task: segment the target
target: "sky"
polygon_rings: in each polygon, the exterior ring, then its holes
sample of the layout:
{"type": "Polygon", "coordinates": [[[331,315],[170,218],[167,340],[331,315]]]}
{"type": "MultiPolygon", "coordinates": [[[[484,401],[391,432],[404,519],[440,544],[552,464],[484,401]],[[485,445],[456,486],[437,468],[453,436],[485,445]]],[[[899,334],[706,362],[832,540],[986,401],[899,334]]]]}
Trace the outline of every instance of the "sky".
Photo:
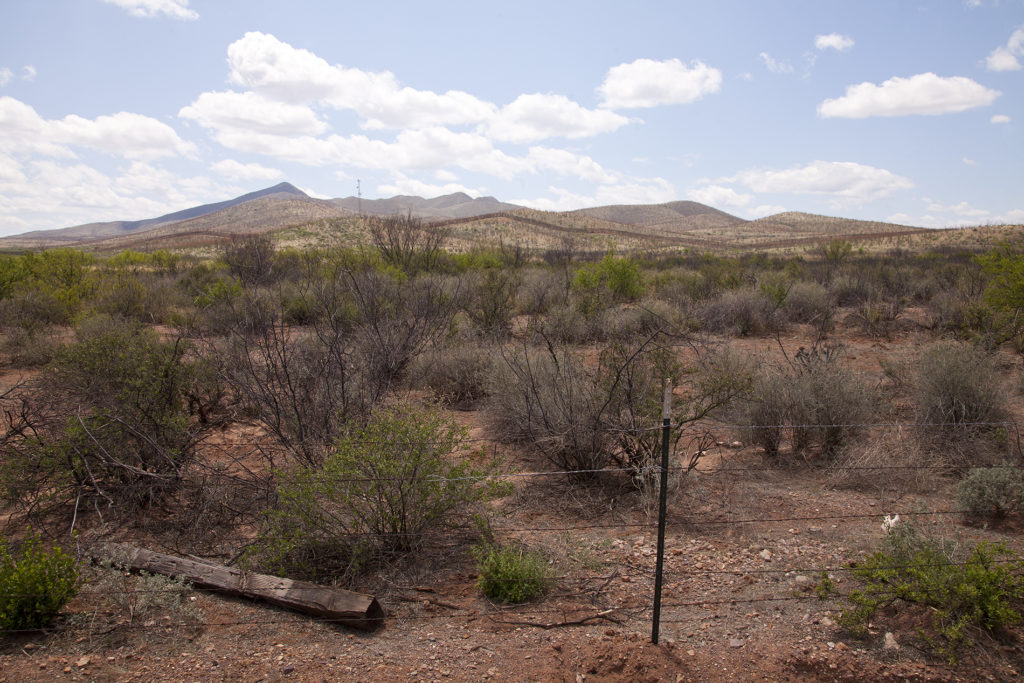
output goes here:
{"type": "Polygon", "coordinates": [[[1024,222],[1024,0],[633,0],[342,2],[324,0],[0,0],[0,236],[98,221],[148,218],[289,181],[313,196],[381,198],[402,194],[430,197],[459,192],[550,210],[692,199],[747,219],[793,210],[930,227],[1024,222]]]}

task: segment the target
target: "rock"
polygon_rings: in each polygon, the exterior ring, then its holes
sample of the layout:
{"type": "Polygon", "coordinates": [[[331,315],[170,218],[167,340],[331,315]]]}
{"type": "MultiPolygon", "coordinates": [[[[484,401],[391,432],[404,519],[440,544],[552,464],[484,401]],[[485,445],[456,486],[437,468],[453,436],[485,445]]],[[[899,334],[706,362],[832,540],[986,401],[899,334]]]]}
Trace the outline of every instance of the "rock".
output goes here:
{"type": "Polygon", "coordinates": [[[798,575],[793,579],[795,583],[799,585],[803,585],[811,583],[812,579],[805,575],[798,575]]]}
{"type": "Polygon", "coordinates": [[[830,627],[835,625],[835,622],[831,618],[826,616],[821,619],[820,624],[823,626],[830,627]]]}
{"type": "Polygon", "coordinates": [[[890,632],[885,632],[884,639],[883,650],[899,650],[900,647],[894,635],[890,632]]]}
{"type": "Polygon", "coordinates": [[[770,550],[764,549],[759,553],[759,557],[766,561],[770,561],[772,558],[772,554],[770,550]]]}
{"type": "Polygon", "coordinates": [[[76,661],[75,664],[76,667],[81,668],[88,666],[91,660],[89,656],[83,656],[76,661]]]}
{"type": "Polygon", "coordinates": [[[816,526],[812,526],[807,529],[808,533],[815,534],[821,534],[823,530],[822,527],[816,526]]]}
{"type": "Polygon", "coordinates": [[[736,638],[730,639],[729,646],[732,648],[741,648],[744,644],[743,640],[736,638]]]}
{"type": "Polygon", "coordinates": [[[291,674],[295,669],[296,668],[292,665],[286,665],[282,670],[283,673],[287,675],[287,674],[291,674]]]}

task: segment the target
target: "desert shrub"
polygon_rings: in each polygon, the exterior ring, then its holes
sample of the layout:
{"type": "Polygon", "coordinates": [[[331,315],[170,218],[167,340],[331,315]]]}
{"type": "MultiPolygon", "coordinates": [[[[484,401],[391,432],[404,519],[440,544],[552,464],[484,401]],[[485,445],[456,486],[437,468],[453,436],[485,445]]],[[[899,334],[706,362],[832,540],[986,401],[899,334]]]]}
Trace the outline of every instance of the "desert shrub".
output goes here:
{"type": "Polygon", "coordinates": [[[772,302],[759,291],[752,288],[725,292],[717,298],[705,305],[698,314],[703,328],[710,331],[738,336],[760,335],[782,329],[782,320],[772,302]]]}
{"type": "Polygon", "coordinates": [[[114,561],[109,559],[99,563],[97,570],[88,580],[89,593],[102,597],[102,611],[113,613],[106,617],[119,625],[123,624],[129,628],[145,620],[163,616],[166,622],[189,625],[198,623],[200,615],[190,599],[193,592],[191,584],[184,579],[141,571],[135,573],[127,572],[117,566],[122,561],[116,556],[114,561]]]}
{"type": "Polygon", "coordinates": [[[844,275],[836,276],[828,286],[838,306],[852,306],[867,300],[873,295],[874,291],[868,281],[855,275],[844,275]]]}
{"type": "Polygon", "coordinates": [[[961,510],[968,519],[1000,519],[1021,508],[1024,503],[1024,471],[1018,466],[1004,464],[982,468],[972,468],[957,487],[957,498],[961,510]]]}
{"type": "Polygon", "coordinates": [[[678,306],[688,306],[695,302],[704,301],[711,297],[713,290],[713,285],[701,272],[682,268],[677,268],[662,273],[655,277],[652,283],[654,294],[659,298],[673,303],[678,306]]]}
{"type": "Polygon", "coordinates": [[[235,239],[226,244],[222,251],[221,258],[227,266],[230,273],[247,285],[251,286],[265,283],[269,281],[273,272],[275,251],[272,239],[267,234],[256,234],[245,237],[235,239]]]}
{"type": "Polygon", "coordinates": [[[522,603],[541,595],[546,589],[551,577],[550,568],[542,555],[527,549],[516,542],[496,543],[492,540],[483,542],[473,547],[472,553],[477,565],[478,579],[477,584],[482,593],[490,598],[508,603],[522,603]]]}
{"type": "Polygon", "coordinates": [[[42,289],[32,288],[24,291],[20,291],[7,298],[0,299],[0,328],[11,329],[22,329],[33,334],[49,326],[65,324],[69,321],[69,314],[66,307],[50,292],[42,289]]]}
{"type": "Polygon", "coordinates": [[[898,300],[892,299],[887,300],[880,297],[873,298],[859,302],[847,317],[846,322],[858,327],[864,335],[872,337],[881,337],[887,339],[891,339],[892,334],[896,331],[899,318],[902,313],[902,305],[898,300]]]}
{"type": "MultiPolygon", "coordinates": [[[[493,372],[490,412],[496,431],[504,438],[528,442],[553,465],[572,474],[575,480],[594,479],[597,471],[611,464],[636,476],[651,466],[661,436],[649,429],[660,423],[665,378],[687,376],[688,398],[674,406],[673,418],[676,424],[695,422],[747,389],[747,378],[732,364],[723,362],[723,355],[702,350],[692,367],[679,367],[671,350],[656,341],[664,336],[655,335],[641,342],[611,344],[602,352],[596,368],[587,367],[569,348],[549,343],[542,347],[507,350],[493,372]]],[[[634,477],[634,482],[644,482],[644,477],[634,477]]]]}
{"type": "Polygon", "coordinates": [[[572,291],[577,295],[577,304],[586,314],[602,309],[612,301],[631,301],[640,297],[644,292],[643,277],[637,262],[628,257],[620,258],[608,253],[601,261],[595,264],[585,264],[576,271],[572,281],[572,291]]]}
{"type": "Polygon", "coordinates": [[[458,526],[472,504],[507,491],[493,480],[494,464],[484,463],[480,452],[472,452],[466,445],[465,429],[437,414],[408,404],[378,410],[364,426],[348,423],[322,467],[303,467],[279,474],[277,506],[268,512],[267,527],[250,554],[250,560],[278,572],[297,573],[317,579],[351,577],[383,553],[412,551],[424,542],[424,531],[458,526]]]}
{"type": "Polygon", "coordinates": [[[141,280],[138,274],[120,269],[104,273],[98,284],[98,293],[93,303],[94,311],[107,315],[152,322],[158,317],[159,302],[155,301],[147,284],[141,280]]]}
{"type": "Polygon", "coordinates": [[[490,413],[497,432],[503,438],[532,443],[548,460],[561,469],[573,471],[589,471],[603,468],[610,460],[613,443],[602,424],[601,410],[605,399],[595,378],[567,347],[548,346],[545,350],[528,348],[502,351],[502,361],[496,362],[489,382],[491,398],[490,413]]]}
{"type": "Polygon", "coordinates": [[[815,282],[803,281],[793,282],[789,288],[783,304],[783,311],[788,319],[793,322],[812,324],[823,327],[828,327],[835,311],[835,306],[831,293],[823,286],[815,282]]]}
{"type": "Polygon", "coordinates": [[[427,351],[413,362],[409,374],[415,378],[416,384],[430,389],[438,400],[445,404],[460,408],[470,406],[488,395],[488,379],[494,359],[493,351],[488,347],[472,343],[457,343],[441,348],[434,348],[427,351]]]}
{"type": "Polygon", "coordinates": [[[522,313],[529,315],[540,315],[545,313],[557,303],[565,303],[568,296],[568,287],[563,274],[551,270],[529,269],[522,273],[518,296],[519,308],[522,313]]]}
{"type": "Polygon", "coordinates": [[[941,455],[921,442],[911,430],[886,430],[881,434],[868,439],[856,440],[840,449],[836,457],[827,470],[827,480],[830,486],[837,488],[859,490],[881,495],[885,493],[899,494],[934,491],[942,482],[946,467],[941,455]]]}
{"type": "Polygon", "coordinates": [[[768,367],[755,379],[750,399],[740,409],[738,419],[753,442],[761,445],[769,456],[777,455],[785,433],[789,432],[793,451],[798,454],[816,445],[824,457],[834,457],[870,416],[874,394],[862,378],[842,363],[840,347],[825,347],[801,348],[787,367],[768,367]]]}
{"type": "Polygon", "coordinates": [[[23,368],[44,366],[51,362],[58,354],[62,346],[58,338],[54,335],[43,330],[29,330],[22,328],[16,328],[9,333],[3,343],[3,350],[8,357],[12,365],[23,368]]]}
{"type": "Polygon", "coordinates": [[[954,341],[939,341],[924,347],[912,365],[913,399],[917,421],[921,427],[923,437],[939,443],[952,463],[961,467],[970,465],[972,460],[981,455],[977,449],[985,444],[977,443],[982,436],[994,434],[1007,418],[1005,398],[994,357],[973,345],[954,341]]]}
{"type": "Polygon", "coordinates": [[[156,333],[131,322],[99,317],[86,320],[78,328],[76,341],[63,350],[37,386],[50,405],[49,415],[33,425],[3,465],[5,479],[45,480],[44,489],[72,501],[80,496],[101,498],[110,506],[136,507],[153,502],[178,485],[194,454],[201,427],[191,422],[184,396],[191,379],[191,363],[185,359],[186,345],[182,340],[162,341],[156,333]]]}
{"type": "Polygon", "coordinates": [[[77,593],[78,569],[74,558],[63,551],[60,547],[44,548],[38,536],[30,533],[19,549],[13,552],[5,538],[0,537],[0,630],[14,630],[42,628],[51,622],[60,610],[77,593]]]}
{"type": "Polygon", "coordinates": [[[366,220],[372,242],[386,263],[406,273],[411,274],[436,267],[444,254],[443,247],[449,236],[449,230],[427,224],[408,213],[404,215],[382,216],[370,216],[366,220]]]}
{"type": "Polygon", "coordinates": [[[469,289],[463,308],[473,323],[482,333],[490,335],[502,335],[507,333],[515,310],[516,298],[519,287],[519,274],[511,269],[488,268],[481,273],[476,273],[470,278],[469,289]]]}
{"type": "Polygon", "coordinates": [[[903,521],[893,525],[874,554],[852,566],[852,575],[864,582],[863,588],[851,591],[840,621],[854,635],[862,637],[868,634],[868,625],[882,609],[900,614],[902,623],[917,621],[923,647],[946,657],[951,663],[955,662],[960,648],[971,644],[973,633],[998,633],[1021,621],[1024,604],[1024,562],[1003,544],[979,542],[966,554],[958,556],[956,543],[922,533],[913,524],[903,521]]]}
{"type": "Polygon", "coordinates": [[[928,302],[927,307],[933,326],[952,333],[963,339],[991,336],[997,326],[995,312],[979,297],[974,297],[958,289],[938,291],[928,302]]]}
{"type": "Polygon", "coordinates": [[[580,344],[589,342],[601,337],[602,333],[598,318],[586,316],[577,306],[569,304],[553,306],[540,320],[534,319],[532,326],[545,337],[561,344],[580,344]]]}

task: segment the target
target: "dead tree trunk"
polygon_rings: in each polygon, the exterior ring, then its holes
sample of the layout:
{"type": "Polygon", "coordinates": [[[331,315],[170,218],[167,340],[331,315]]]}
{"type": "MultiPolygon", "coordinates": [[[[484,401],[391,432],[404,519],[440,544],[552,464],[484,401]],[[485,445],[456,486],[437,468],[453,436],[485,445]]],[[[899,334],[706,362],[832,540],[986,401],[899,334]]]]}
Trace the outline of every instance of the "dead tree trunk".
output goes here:
{"type": "Polygon", "coordinates": [[[198,588],[210,589],[230,595],[251,598],[364,630],[373,630],[383,624],[384,612],[377,600],[372,596],[346,590],[326,587],[311,583],[247,572],[234,568],[181,558],[121,544],[105,544],[91,553],[93,559],[108,559],[127,569],[179,577],[188,581],[198,588]]]}

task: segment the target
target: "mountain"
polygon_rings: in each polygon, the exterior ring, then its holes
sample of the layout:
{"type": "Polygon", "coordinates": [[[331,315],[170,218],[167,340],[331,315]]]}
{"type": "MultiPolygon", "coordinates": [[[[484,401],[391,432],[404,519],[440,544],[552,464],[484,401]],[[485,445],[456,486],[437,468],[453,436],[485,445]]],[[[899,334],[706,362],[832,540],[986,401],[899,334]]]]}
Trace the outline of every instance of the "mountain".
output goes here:
{"type": "Polygon", "coordinates": [[[53,244],[65,243],[74,244],[89,240],[109,238],[150,229],[163,225],[182,221],[213,213],[260,198],[302,198],[312,200],[309,196],[289,183],[283,182],[275,186],[240,196],[230,200],[199,206],[145,220],[102,222],[86,224],[62,229],[35,231],[14,236],[20,242],[42,241],[53,244]]]}
{"type": "Polygon", "coordinates": [[[465,193],[460,192],[431,199],[426,199],[416,196],[398,196],[388,199],[360,199],[356,197],[328,200],[332,205],[354,212],[384,215],[403,214],[409,212],[422,218],[465,218],[487,214],[513,211],[524,207],[498,201],[493,197],[472,198],[465,193]]]}
{"type": "Polygon", "coordinates": [[[681,201],[650,205],[610,205],[563,212],[539,211],[505,203],[491,197],[473,198],[461,192],[428,199],[415,196],[399,196],[388,199],[361,199],[354,197],[324,200],[313,198],[287,182],[228,200],[199,206],[145,220],[94,223],[55,230],[33,232],[0,239],[0,248],[35,249],[62,246],[82,246],[104,250],[170,248],[214,243],[235,235],[277,231],[283,243],[301,238],[355,244],[366,242],[366,227],[359,215],[409,214],[448,226],[454,249],[469,249],[482,244],[527,244],[540,249],[555,247],[570,239],[580,248],[606,250],[610,247],[636,249],[689,247],[704,250],[769,248],[818,243],[824,240],[884,237],[926,231],[906,226],[789,212],[749,221],[697,202],[681,201]],[[298,228],[290,237],[284,232],[287,228],[298,228]]]}

